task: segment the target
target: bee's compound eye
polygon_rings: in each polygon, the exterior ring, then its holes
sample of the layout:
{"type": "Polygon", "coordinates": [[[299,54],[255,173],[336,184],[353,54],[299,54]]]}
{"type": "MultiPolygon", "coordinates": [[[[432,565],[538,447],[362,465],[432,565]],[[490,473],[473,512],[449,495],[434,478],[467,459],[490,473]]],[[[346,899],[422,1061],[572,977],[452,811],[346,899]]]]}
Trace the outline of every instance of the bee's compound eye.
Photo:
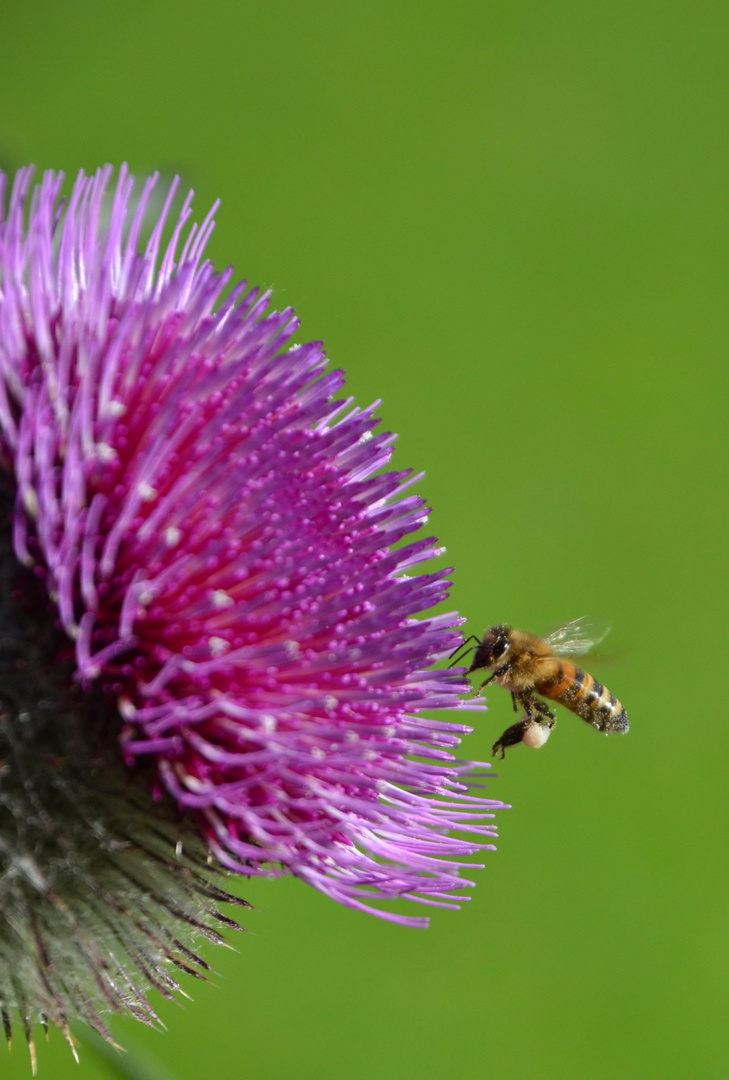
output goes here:
{"type": "Polygon", "coordinates": [[[525,728],[522,739],[523,745],[536,749],[542,747],[548,739],[551,733],[553,725],[545,723],[533,722],[525,728]]]}

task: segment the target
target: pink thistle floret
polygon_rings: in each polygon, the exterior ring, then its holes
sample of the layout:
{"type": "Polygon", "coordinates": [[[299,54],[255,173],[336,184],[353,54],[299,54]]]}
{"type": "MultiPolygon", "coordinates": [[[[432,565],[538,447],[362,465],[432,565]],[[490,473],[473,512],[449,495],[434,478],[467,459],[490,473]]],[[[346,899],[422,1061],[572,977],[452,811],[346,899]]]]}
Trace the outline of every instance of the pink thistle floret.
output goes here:
{"type": "Polygon", "coordinates": [[[14,526],[15,554],[44,580],[61,625],[75,644],[76,678],[86,689],[97,683],[119,703],[122,754],[131,766],[142,758],[154,761],[158,787],[196,818],[212,853],[224,866],[247,875],[292,872],[339,902],[415,926],[427,921],[371,908],[372,901],[400,898],[456,907],[465,857],[491,845],[493,810],[503,804],[469,794],[452,751],[469,727],[423,716],[426,711],[467,707],[463,674],[431,667],[460,642],[458,615],[422,616],[448,595],[447,571],[420,572],[420,565],[439,553],[431,539],[409,539],[427,519],[423,500],[405,492],[411,474],[382,471],[391,456],[393,437],[376,433],[374,412],[335,398],[345,384],[342,371],[328,371],[320,343],[287,346],[297,327],[292,311],[268,313],[268,296],[240,285],[226,294],[232,271],[217,275],[202,253],[213,227],[212,213],[183,236],[190,213],[189,195],[164,246],[161,239],[175,191],[173,184],[142,254],[140,240],[155,177],[135,199],[132,177],[122,168],[113,194],[109,167],[90,178],[80,175],[66,205],[60,201],[62,177],[49,172],[31,193],[31,171],[19,172],[0,231],[0,453],[17,492],[14,526]]]}

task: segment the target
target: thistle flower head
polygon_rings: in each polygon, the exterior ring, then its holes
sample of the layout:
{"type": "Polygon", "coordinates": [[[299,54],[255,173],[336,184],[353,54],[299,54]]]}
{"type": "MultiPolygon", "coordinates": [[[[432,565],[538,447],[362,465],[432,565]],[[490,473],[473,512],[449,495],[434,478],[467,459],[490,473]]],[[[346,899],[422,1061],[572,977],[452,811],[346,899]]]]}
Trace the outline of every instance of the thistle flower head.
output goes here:
{"type": "MultiPolygon", "coordinates": [[[[66,205],[60,199],[62,177],[49,173],[31,193],[31,172],[18,173],[0,231],[0,478],[5,536],[2,560],[10,596],[0,656],[24,691],[0,698],[0,732],[16,745],[27,713],[37,745],[64,763],[62,792],[49,772],[42,797],[72,816],[70,791],[80,763],[97,762],[74,834],[91,835],[98,806],[146,802],[199,837],[200,846],[220,867],[247,875],[291,872],[338,901],[413,926],[426,921],[373,906],[399,897],[437,906],[457,906],[464,857],[489,844],[495,802],[468,794],[452,752],[467,727],[424,714],[462,706],[463,675],[432,666],[459,643],[458,616],[426,614],[448,595],[447,572],[420,569],[439,549],[418,534],[427,512],[422,499],[406,492],[411,473],[386,471],[394,439],[378,432],[374,413],[340,397],[344,374],[328,370],[320,344],[290,345],[297,326],[291,311],[268,312],[269,295],[235,286],[202,258],[213,216],[188,229],[190,197],[162,242],[175,185],[143,249],[140,242],[154,177],[137,198],[125,169],[111,192],[111,169],[79,177],[66,205]]],[[[141,817],[119,827],[111,811],[100,849],[107,863],[116,841],[145,849],[151,867],[170,829],[146,841],[141,817]]],[[[0,976],[0,999],[33,1020],[41,1011],[62,1025],[65,1012],[11,988],[0,976]]],[[[20,768],[35,769],[25,752],[8,752],[7,777],[0,773],[0,801],[20,798],[20,768]]],[[[41,839],[18,844],[0,832],[1,867],[30,852],[40,868],[41,839]]],[[[79,858],[100,911],[103,906],[93,854],[79,858]]],[[[0,949],[16,931],[0,913],[0,949]]],[[[22,920],[32,940],[35,914],[28,900],[22,920]]],[[[188,918],[209,929],[211,917],[188,912],[188,918]]],[[[189,865],[187,903],[199,870],[189,865]]],[[[119,889],[104,881],[113,904],[119,889]]]]}

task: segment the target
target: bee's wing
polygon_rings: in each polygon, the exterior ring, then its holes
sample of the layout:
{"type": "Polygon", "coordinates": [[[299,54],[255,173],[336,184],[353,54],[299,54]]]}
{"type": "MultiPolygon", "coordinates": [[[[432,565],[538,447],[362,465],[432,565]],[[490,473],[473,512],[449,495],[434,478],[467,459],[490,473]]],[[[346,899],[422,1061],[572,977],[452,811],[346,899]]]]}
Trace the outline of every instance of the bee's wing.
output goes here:
{"type": "Polygon", "coordinates": [[[581,617],[557,628],[543,639],[556,655],[569,656],[580,655],[588,652],[603,640],[610,630],[610,625],[605,621],[581,617]]]}

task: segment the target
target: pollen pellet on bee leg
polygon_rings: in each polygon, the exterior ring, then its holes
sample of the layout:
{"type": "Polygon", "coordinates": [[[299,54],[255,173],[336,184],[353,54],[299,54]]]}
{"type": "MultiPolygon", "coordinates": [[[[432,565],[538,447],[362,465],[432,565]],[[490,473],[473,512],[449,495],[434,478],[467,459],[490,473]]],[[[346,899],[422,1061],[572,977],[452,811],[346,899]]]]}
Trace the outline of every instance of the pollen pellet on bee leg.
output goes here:
{"type": "Polygon", "coordinates": [[[534,722],[525,729],[522,740],[523,744],[532,748],[540,748],[545,744],[549,737],[554,725],[544,723],[534,722]]]}

